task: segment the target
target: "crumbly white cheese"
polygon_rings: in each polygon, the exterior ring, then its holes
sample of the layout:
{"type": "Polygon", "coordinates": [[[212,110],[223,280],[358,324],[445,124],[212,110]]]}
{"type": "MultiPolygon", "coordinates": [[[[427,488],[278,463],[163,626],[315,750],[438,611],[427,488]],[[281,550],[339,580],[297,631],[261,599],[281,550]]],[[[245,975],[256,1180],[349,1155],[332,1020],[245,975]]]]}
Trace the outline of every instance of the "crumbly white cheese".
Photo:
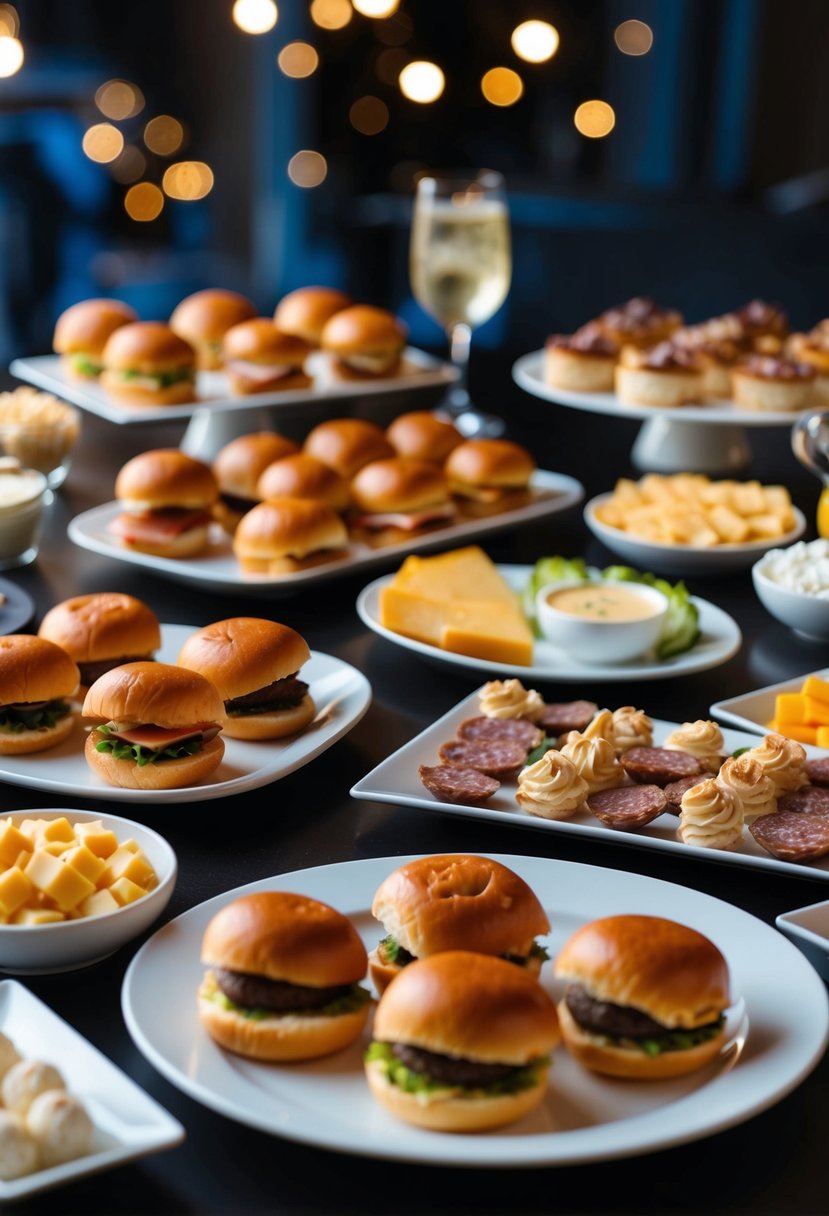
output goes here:
{"type": "Polygon", "coordinates": [[[811,542],[798,542],[786,549],[775,549],[767,553],[760,568],[763,575],[771,581],[786,589],[801,592],[821,598],[829,598],[829,539],[818,539],[811,542]]]}

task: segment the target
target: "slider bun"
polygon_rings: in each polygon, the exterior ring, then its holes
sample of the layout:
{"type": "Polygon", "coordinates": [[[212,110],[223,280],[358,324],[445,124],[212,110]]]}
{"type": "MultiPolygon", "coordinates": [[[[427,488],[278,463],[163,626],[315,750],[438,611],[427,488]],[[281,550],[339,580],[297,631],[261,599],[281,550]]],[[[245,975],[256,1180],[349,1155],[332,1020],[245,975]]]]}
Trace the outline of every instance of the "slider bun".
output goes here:
{"type": "Polygon", "coordinates": [[[192,634],[186,639],[176,660],[177,665],[199,672],[215,685],[224,701],[236,699],[297,673],[310,657],[310,650],[304,638],[290,627],[270,620],[250,617],[237,617],[215,622],[192,634]]]}
{"type": "Polygon", "coordinates": [[[224,703],[216,687],[200,673],[183,667],[151,661],[139,661],[111,669],[92,684],[83,702],[83,717],[101,722],[113,721],[157,725],[169,728],[189,727],[198,724],[218,724],[224,719],[224,703]]]}
{"type": "Polygon", "coordinates": [[[399,456],[422,460],[430,460],[442,465],[451,451],[463,442],[463,437],[452,423],[424,410],[410,412],[399,416],[386,428],[386,437],[399,456]]]}
{"type": "Polygon", "coordinates": [[[302,450],[327,464],[343,477],[350,480],[362,467],[372,461],[393,457],[396,453],[379,426],[367,420],[355,418],[329,420],[318,424],[308,433],[302,450]]]}
{"type": "Polygon", "coordinates": [[[99,383],[109,396],[128,404],[152,406],[184,404],[191,403],[197,395],[193,380],[181,380],[162,388],[153,388],[123,380],[115,373],[103,370],[98,378],[99,383]]]}
{"type": "Polygon", "coordinates": [[[298,451],[298,445],[292,440],[275,432],[262,431],[239,436],[224,446],[217,454],[211,467],[221,492],[245,498],[256,499],[266,496],[257,492],[257,483],[263,471],[275,461],[298,451]]]}
{"type": "Polygon", "coordinates": [[[223,721],[223,732],[225,736],[232,738],[255,740],[282,738],[297,734],[312,722],[316,714],[316,706],[310,695],[306,694],[294,707],[283,709],[275,709],[269,712],[241,715],[235,714],[227,716],[223,721]]]}
{"type": "Polygon", "coordinates": [[[536,467],[535,461],[527,449],[508,440],[483,438],[467,440],[458,445],[449,455],[443,468],[450,481],[475,487],[496,487],[519,488],[526,487],[536,467]]]}
{"type": "Polygon", "coordinates": [[[262,499],[282,497],[296,497],[322,500],[336,511],[344,511],[349,504],[350,496],[348,481],[327,464],[315,457],[303,452],[275,459],[262,473],[256,485],[256,497],[262,499]]]}
{"type": "Polygon", "coordinates": [[[403,351],[407,338],[407,329],[394,314],[384,309],[366,305],[354,305],[335,313],[323,327],[320,342],[322,349],[335,355],[346,356],[351,354],[380,355],[403,351]]]}
{"type": "Polygon", "coordinates": [[[380,1062],[370,1062],[365,1065],[366,1076],[370,1090],[376,1099],[396,1117],[406,1122],[435,1131],[462,1132],[473,1132],[489,1130],[515,1122],[540,1104],[546,1094],[548,1081],[546,1071],[540,1075],[536,1085],[516,1093],[490,1097],[445,1097],[446,1091],[433,1098],[419,1094],[408,1093],[387,1080],[380,1062]]]}
{"type": "Polygon", "coordinates": [[[111,752],[98,752],[95,745],[105,737],[96,729],[92,729],[87,736],[84,748],[85,757],[90,768],[107,784],[119,788],[150,790],[179,789],[197,785],[214,772],[219,766],[224,754],[224,743],[220,736],[215,736],[195,754],[146,764],[142,767],[128,760],[116,758],[111,752]]]}
{"type": "MultiPolygon", "coordinates": [[[[103,352],[103,361],[108,371],[130,371],[150,375],[182,368],[195,368],[195,351],[191,345],[172,330],[167,324],[156,321],[138,321],[120,327],[114,331],[108,340],[103,352]]],[[[189,388],[190,399],[192,395],[192,384],[189,388]]],[[[112,378],[119,386],[123,383],[112,378]]]]}
{"type": "Polygon", "coordinates": [[[59,354],[87,354],[93,357],[100,357],[108,339],[115,330],[129,323],[137,321],[137,313],[129,305],[113,299],[90,299],[76,303],[64,311],[58,318],[54,332],[53,349],[59,354]]]}
{"type": "Polygon", "coordinates": [[[223,341],[223,356],[225,361],[238,360],[265,365],[286,365],[300,369],[309,351],[309,345],[301,338],[279,330],[270,318],[257,317],[234,326],[225,333],[223,341]]]}
{"type": "Polygon", "coordinates": [[[343,292],[330,287],[308,286],[289,293],[279,302],[274,314],[274,322],[283,332],[296,335],[313,346],[319,346],[322,330],[326,322],[336,313],[352,305],[352,299],[343,292]]]}
{"type": "MultiPolygon", "coordinates": [[[[0,637],[0,705],[45,701],[56,699],[70,699],[79,688],[80,674],[77,665],[61,647],[47,639],[29,635],[10,634],[0,637]]],[[[24,730],[17,732],[0,731],[0,755],[26,754],[46,750],[68,737],[74,727],[74,716],[67,712],[51,728],[24,730]]]]}
{"type": "Polygon", "coordinates": [[[253,572],[278,572],[272,564],[286,558],[294,562],[312,564],[316,554],[342,549],[348,544],[348,535],[342,519],[334,510],[322,501],[288,497],[282,497],[259,503],[243,516],[234,535],[233,549],[243,568],[253,572]]]}
{"type": "Polygon", "coordinates": [[[351,482],[351,498],[355,507],[366,512],[414,511],[448,501],[449,493],[447,483],[440,467],[430,462],[401,457],[391,457],[370,462],[359,471],[351,482]]]}
{"type": "Polygon", "coordinates": [[[161,646],[160,626],[155,613],[142,601],[130,595],[118,592],[104,592],[73,597],[54,605],[43,617],[37,635],[62,647],[75,662],[91,662],[116,658],[127,655],[150,655],[161,646]]]}
{"type": "Polygon", "coordinates": [[[129,550],[171,559],[183,559],[199,555],[206,549],[209,539],[208,525],[204,523],[188,528],[166,541],[136,540],[121,540],[122,545],[129,550]]]}
{"type": "Polygon", "coordinates": [[[218,486],[210,466],[176,448],[149,450],[134,457],[121,467],[115,482],[115,495],[120,501],[143,509],[157,509],[166,507],[209,508],[218,496],[218,486]]]}
{"type": "Polygon", "coordinates": [[[229,328],[256,316],[256,309],[252,302],[237,292],[221,289],[206,289],[189,295],[176,306],[169,320],[170,328],[197,349],[199,366],[206,369],[214,369],[221,366],[220,354],[215,348],[215,344],[220,343],[229,328]]]}

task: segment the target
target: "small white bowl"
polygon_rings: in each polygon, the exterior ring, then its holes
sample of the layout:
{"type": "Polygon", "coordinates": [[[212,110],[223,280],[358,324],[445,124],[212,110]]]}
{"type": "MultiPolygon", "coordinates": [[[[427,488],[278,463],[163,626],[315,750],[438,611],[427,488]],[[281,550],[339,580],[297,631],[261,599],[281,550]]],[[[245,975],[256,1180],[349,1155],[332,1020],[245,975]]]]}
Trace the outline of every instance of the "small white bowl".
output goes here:
{"type": "Polygon", "coordinates": [[[16,823],[28,818],[58,819],[65,816],[71,823],[101,820],[105,828],[113,831],[120,844],[131,838],[135,839],[154,868],[159,883],[148,894],[114,912],[44,925],[0,925],[0,972],[11,974],[45,974],[72,970],[100,961],[143,932],[161,915],[172,895],[177,875],[177,858],[172,848],[163,837],[141,824],[127,819],[92,811],[69,809],[34,809],[3,815],[16,823]]]}
{"type": "Polygon", "coordinates": [[[586,664],[622,663],[639,657],[654,647],[660,636],[669,605],[668,598],[656,588],[640,583],[621,581],[594,582],[583,580],[547,584],[537,592],[535,604],[537,621],[542,632],[548,640],[574,658],[586,664]],[[630,620],[606,619],[583,616],[555,608],[547,598],[557,592],[577,587],[595,588],[596,593],[621,588],[640,599],[646,615],[630,620]]]}
{"type": "Polygon", "coordinates": [[[780,914],[776,918],[775,924],[779,930],[787,935],[801,950],[824,979],[829,980],[829,901],[823,901],[780,914]]]}
{"type": "Polygon", "coordinates": [[[752,579],[756,594],[769,613],[805,639],[823,641],[829,640],[829,598],[822,598],[812,593],[785,588],[764,573],[764,568],[770,560],[770,556],[759,560],[752,568],[752,579]]]}

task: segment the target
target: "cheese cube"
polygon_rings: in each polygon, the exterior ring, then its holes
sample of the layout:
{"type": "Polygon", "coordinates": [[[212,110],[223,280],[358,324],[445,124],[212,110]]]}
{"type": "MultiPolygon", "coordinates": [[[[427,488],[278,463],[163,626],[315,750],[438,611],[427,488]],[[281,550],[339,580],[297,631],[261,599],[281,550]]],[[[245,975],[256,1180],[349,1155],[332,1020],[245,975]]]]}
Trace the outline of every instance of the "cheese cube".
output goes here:
{"type": "Polygon", "coordinates": [[[86,845],[81,844],[67,850],[64,856],[65,863],[71,866],[95,885],[106,868],[106,860],[95,855],[86,845]]]}
{"type": "Polygon", "coordinates": [[[76,836],[79,842],[83,844],[98,857],[108,858],[118,849],[118,841],[114,832],[104,828],[101,820],[75,824],[76,836]]]}
{"type": "Polygon", "coordinates": [[[27,901],[33,889],[31,881],[20,868],[16,867],[7,868],[0,876],[0,910],[6,917],[10,916],[27,901]]]}
{"type": "Polygon", "coordinates": [[[20,831],[25,835],[33,842],[38,835],[41,827],[46,821],[39,819],[25,818],[19,825],[20,831]]]}
{"type": "Polygon", "coordinates": [[[33,847],[30,839],[25,835],[10,821],[5,820],[0,823],[0,863],[7,867],[15,865],[18,857],[22,851],[30,853],[33,847]]]}
{"type": "Polygon", "coordinates": [[[117,911],[121,906],[108,889],[102,889],[88,896],[75,911],[82,916],[95,916],[117,911]]]}
{"type": "Polygon", "coordinates": [[[135,901],[148,893],[147,891],[132,881],[127,877],[124,876],[117,879],[108,890],[120,906],[124,906],[135,901]]]}
{"type": "Polygon", "coordinates": [[[155,878],[155,872],[143,852],[134,853],[122,844],[107,861],[106,868],[99,880],[98,886],[111,887],[119,878],[124,877],[144,888],[148,887],[155,878]]]}
{"type": "Polygon", "coordinates": [[[49,842],[75,843],[75,833],[73,827],[64,816],[51,821],[42,821],[44,825],[40,832],[41,840],[49,842]]]}
{"type": "Polygon", "coordinates": [[[779,722],[773,719],[768,725],[770,730],[802,743],[814,745],[818,742],[817,736],[818,730],[823,728],[779,722]]]}
{"type": "Polygon", "coordinates": [[[25,907],[18,910],[12,918],[12,923],[22,925],[40,925],[60,922],[66,920],[64,913],[55,909],[25,907]]]}
{"type": "Polygon", "coordinates": [[[775,698],[775,720],[781,723],[806,724],[806,697],[801,693],[787,693],[785,694],[777,694],[775,698]]]}
{"type": "Polygon", "coordinates": [[[72,843],[60,840],[48,841],[41,837],[36,846],[54,856],[60,856],[72,847],[72,843]]]}
{"type": "Polygon", "coordinates": [[[815,741],[818,746],[825,749],[829,749],[829,726],[818,726],[816,733],[816,739],[815,741]]]}
{"type": "Polygon", "coordinates": [[[816,675],[809,675],[804,680],[801,691],[805,695],[829,703],[829,683],[816,675]]]}
{"type": "Polygon", "coordinates": [[[708,521],[724,543],[741,543],[747,539],[749,530],[748,525],[741,516],[726,506],[713,506],[708,512],[708,521]]]}
{"type": "Polygon", "coordinates": [[[71,910],[96,889],[94,884],[77,871],[44,849],[36,849],[24,872],[34,886],[51,900],[63,911],[71,910]]]}

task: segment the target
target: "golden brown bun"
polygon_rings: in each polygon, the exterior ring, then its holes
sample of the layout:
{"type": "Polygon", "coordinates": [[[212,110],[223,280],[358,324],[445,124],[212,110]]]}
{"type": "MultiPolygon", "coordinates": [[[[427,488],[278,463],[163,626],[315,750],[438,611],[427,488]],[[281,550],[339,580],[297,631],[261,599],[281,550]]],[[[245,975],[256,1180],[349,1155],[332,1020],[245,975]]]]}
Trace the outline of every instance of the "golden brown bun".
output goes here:
{"type": "Polygon", "coordinates": [[[388,1081],[379,1061],[365,1063],[365,1071],[369,1087],[375,1098],[396,1117],[406,1122],[436,1131],[461,1132],[474,1132],[492,1129],[515,1122],[540,1104],[546,1094],[548,1081],[547,1069],[540,1074],[537,1085],[516,1093],[482,1097],[467,1097],[447,1096],[451,1091],[439,1091],[435,1094],[410,1094],[388,1081]]]}
{"type": "Polygon", "coordinates": [[[84,749],[86,759],[90,767],[107,784],[121,788],[155,790],[178,789],[198,785],[217,769],[224,755],[224,744],[219,735],[213,738],[194,754],[173,759],[166,759],[157,763],[148,763],[141,767],[130,760],[118,759],[109,752],[98,752],[95,745],[105,737],[96,729],[92,729],[87,737],[84,749]]]}
{"type": "Polygon", "coordinates": [[[406,343],[407,333],[405,326],[390,311],[367,305],[354,305],[336,312],[323,328],[320,341],[323,350],[341,357],[353,354],[382,355],[401,352],[406,343]]]}
{"type": "Polygon", "coordinates": [[[330,287],[308,286],[288,293],[277,305],[274,315],[274,323],[286,333],[299,336],[313,346],[319,346],[323,327],[334,314],[352,305],[352,299],[343,292],[330,287]]]}
{"type": "Polygon", "coordinates": [[[257,317],[234,326],[225,333],[223,341],[223,355],[225,363],[231,360],[241,360],[259,365],[277,365],[301,368],[309,352],[309,345],[302,338],[280,331],[270,318],[257,317]]]}
{"type": "Polygon", "coordinates": [[[298,452],[298,443],[276,432],[262,431],[239,436],[228,443],[217,454],[211,467],[221,492],[235,496],[256,500],[267,496],[257,492],[257,483],[264,470],[275,461],[298,452]]]}
{"type": "Polygon", "coordinates": [[[192,634],[185,641],[176,660],[178,665],[199,672],[215,685],[224,701],[232,700],[266,687],[275,681],[294,675],[310,657],[309,647],[301,635],[289,627],[271,620],[249,617],[235,617],[212,623],[192,634]]]}
{"type": "Polygon", "coordinates": [[[302,450],[327,464],[343,477],[349,480],[365,465],[372,461],[393,457],[395,452],[381,428],[368,420],[347,418],[329,420],[318,424],[308,433],[302,450]]]}
{"type": "Polygon", "coordinates": [[[372,461],[361,469],[351,482],[351,497],[353,505],[359,510],[372,513],[414,511],[447,502],[449,497],[447,482],[440,467],[430,462],[401,457],[391,457],[383,460],[372,461]]]}
{"type": "Polygon", "coordinates": [[[129,305],[114,299],[90,299],[73,304],[58,317],[54,333],[53,348],[57,353],[87,355],[96,360],[100,358],[108,339],[115,330],[137,320],[137,313],[129,305]]]}
{"type": "Polygon", "coordinates": [[[569,1052],[585,1067],[602,1074],[638,1080],[659,1080],[685,1075],[705,1066],[721,1052],[726,1037],[726,1027],[716,1036],[692,1048],[670,1051],[651,1056],[641,1049],[616,1046],[604,1036],[593,1035],[576,1023],[563,1000],[558,1005],[559,1019],[564,1042],[569,1052]]]}
{"type": "Polygon", "coordinates": [[[723,955],[708,938],[688,927],[658,916],[619,915],[599,919],[585,924],[573,934],[558,953],[555,964],[556,976],[584,986],[593,998],[638,1009],[668,1028],[692,1029],[713,1022],[730,1003],[728,967],[723,955]]]}
{"type": "Polygon", "coordinates": [[[263,499],[283,497],[297,497],[321,500],[337,512],[345,511],[350,501],[349,482],[332,468],[319,459],[304,452],[300,452],[277,459],[262,472],[256,486],[256,497],[263,499]]]}
{"type": "Polygon", "coordinates": [[[257,740],[281,738],[297,734],[312,722],[316,714],[316,706],[310,695],[306,694],[299,703],[292,708],[248,715],[229,715],[223,721],[223,732],[225,736],[238,739],[257,740]]]}
{"type": "Polygon", "coordinates": [[[121,592],[104,592],[73,597],[54,605],[43,617],[37,635],[58,644],[78,663],[111,659],[129,655],[151,655],[161,646],[160,626],[156,614],[141,600],[121,592]]]}
{"type": "Polygon", "coordinates": [[[224,706],[220,694],[212,683],[199,673],[176,665],[147,661],[139,661],[111,669],[92,684],[84,700],[82,711],[84,717],[100,722],[115,721],[120,723],[151,724],[171,728],[188,727],[206,723],[217,724],[224,718],[224,706]]]}
{"type": "Polygon", "coordinates": [[[121,467],[115,482],[115,496],[131,506],[141,505],[145,509],[158,509],[166,507],[208,508],[216,501],[219,492],[215,477],[209,465],[188,455],[179,449],[150,449],[134,457],[121,467]]]}
{"type": "MultiPolygon", "coordinates": [[[[332,355],[329,359],[329,368],[335,380],[340,380],[358,382],[373,379],[377,379],[398,376],[401,366],[401,358],[396,355],[389,356],[382,359],[376,356],[371,356],[371,367],[366,363],[359,367],[349,363],[338,357],[332,355]]],[[[348,357],[355,361],[359,358],[355,355],[348,357]]]]}
{"type": "Polygon", "coordinates": [[[305,895],[281,891],[266,891],[240,897],[224,905],[209,922],[202,939],[201,960],[206,965],[309,987],[345,986],[360,982],[366,975],[367,955],[362,940],[349,919],[331,906],[305,895]]]}
{"type": "Polygon", "coordinates": [[[463,437],[452,423],[424,410],[410,412],[399,416],[386,428],[386,438],[399,456],[442,464],[452,450],[463,442],[463,437]]]}
{"type": "Polygon", "coordinates": [[[169,320],[170,327],[181,337],[191,344],[197,352],[199,368],[216,369],[221,366],[221,351],[217,348],[229,328],[256,316],[256,309],[252,302],[237,292],[221,289],[206,289],[192,294],[185,298],[176,306],[169,320]]]}
{"type": "Polygon", "coordinates": [[[313,383],[313,378],[301,370],[294,371],[289,374],[282,374],[280,370],[271,378],[264,381],[257,377],[252,377],[239,372],[230,365],[225,365],[224,370],[232,391],[236,395],[248,395],[296,390],[309,388],[313,383]]]}
{"type": "Polygon", "coordinates": [[[0,732],[0,755],[16,755],[29,754],[46,750],[56,745],[69,736],[73,729],[75,720],[72,713],[68,713],[56,722],[52,728],[24,730],[17,732],[0,732]]]}
{"type": "Polygon", "coordinates": [[[304,1015],[300,1013],[280,1014],[253,1020],[231,1010],[226,1010],[209,998],[217,988],[213,973],[208,971],[198,992],[198,1010],[201,1021],[213,1039],[223,1047],[237,1054],[253,1059],[284,1062],[321,1057],[342,1049],[360,1036],[369,1016],[370,1003],[351,1013],[328,1016],[318,1014],[304,1015]]]}
{"type": "Polygon", "coordinates": [[[463,853],[423,857],[407,863],[388,875],[376,891],[372,904],[372,913],[407,951],[419,958],[449,950],[469,950],[494,955],[511,954],[527,956],[536,937],[550,932],[549,919],[536,895],[522,878],[507,867],[490,858],[463,853]]]}
{"type": "Polygon", "coordinates": [[[103,370],[99,377],[99,383],[108,395],[126,404],[153,406],[187,404],[197,399],[197,392],[194,380],[186,379],[162,388],[151,388],[146,385],[136,384],[122,378],[116,373],[103,370]]]}
{"type": "Polygon", "coordinates": [[[444,466],[444,471],[449,481],[459,486],[525,488],[536,468],[534,459],[527,449],[509,440],[483,438],[466,440],[451,452],[444,466]]]}
{"type": "Polygon", "coordinates": [[[0,705],[34,702],[72,697],[78,688],[80,676],[77,664],[60,646],[49,640],[36,636],[21,634],[8,634],[0,638],[0,705]]]}
{"type": "Polygon", "coordinates": [[[550,386],[576,392],[611,392],[614,388],[615,355],[575,349],[564,346],[547,345],[544,352],[544,381],[550,386]]]}
{"type": "Polygon", "coordinates": [[[260,562],[271,563],[284,558],[306,561],[318,554],[344,549],[348,542],[347,531],[341,517],[323,502],[307,499],[283,497],[260,503],[245,515],[240,522],[233,539],[233,550],[243,567],[254,572],[261,570],[260,562]]]}
{"type": "MultiPolygon", "coordinates": [[[[382,994],[391,982],[402,970],[402,965],[388,961],[381,955],[379,945],[369,952],[369,975],[378,994],[382,994]]],[[[522,964],[514,964],[522,967],[526,973],[538,978],[543,964],[540,957],[534,955],[528,957],[526,962],[522,964]]]]}
{"type": "Polygon", "coordinates": [[[167,541],[133,540],[120,539],[121,545],[126,549],[151,555],[172,559],[183,559],[199,555],[206,549],[209,539],[209,533],[207,523],[186,529],[167,541]]]}
{"type": "Polygon", "coordinates": [[[177,334],[165,323],[154,321],[138,321],[120,327],[113,332],[106,344],[102,355],[107,371],[129,371],[151,375],[183,368],[195,369],[195,352],[192,346],[177,334]]]}

